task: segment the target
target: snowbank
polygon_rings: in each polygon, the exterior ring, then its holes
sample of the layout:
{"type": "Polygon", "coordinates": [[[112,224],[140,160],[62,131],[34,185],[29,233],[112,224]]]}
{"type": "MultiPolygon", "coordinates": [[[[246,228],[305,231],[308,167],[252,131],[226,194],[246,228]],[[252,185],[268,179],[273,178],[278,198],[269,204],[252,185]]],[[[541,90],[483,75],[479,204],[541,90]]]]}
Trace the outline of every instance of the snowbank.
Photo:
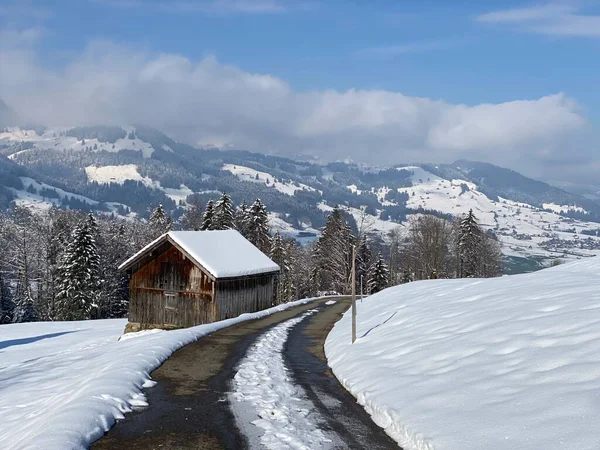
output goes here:
{"type": "Polygon", "coordinates": [[[143,332],[127,335],[127,339],[118,340],[126,324],[126,320],[114,320],[71,322],[48,322],[0,326],[0,441],[2,449],[84,449],[100,437],[120,418],[135,407],[147,405],[142,389],[154,385],[149,374],[179,348],[219,329],[247,320],[259,318],[313,300],[306,299],[215,323],[180,330],[143,332]]]}
{"type": "Polygon", "coordinates": [[[325,348],[329,363],[336,375],[372,416],[375,421],[406,450],[420,449],[506,449],[535,450],[545,448],[600,449],[600,258],[591,258],[535,273],[487,280],[440,280],[416,282],[388,289],[358,303],[358,340],[350,345],[351,316],[348,312],[335,326],[327,339],[325,348]]]}

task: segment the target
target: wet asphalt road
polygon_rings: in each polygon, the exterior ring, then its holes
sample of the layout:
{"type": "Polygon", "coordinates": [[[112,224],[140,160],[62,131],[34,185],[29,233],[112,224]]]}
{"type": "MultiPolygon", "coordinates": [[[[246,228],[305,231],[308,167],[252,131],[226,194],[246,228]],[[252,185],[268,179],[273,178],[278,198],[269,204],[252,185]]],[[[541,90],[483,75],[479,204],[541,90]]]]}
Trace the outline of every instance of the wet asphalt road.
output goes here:
{"type": "Polygon", "coordinates": [[[319,312],[307,318],[291,329],[284,351],[284,358],[295,382],[303,388],[309,399],[326,421],[320,428],[335,434],[342,443],[336,449],[367,449],[371,450],[398,449],[398,445],[379,427],[373,423],[369,415],[350,393],[343,388],[327,365],[323,347],[326,338],[332,327],[349,305],[348,300],[332,306],[318,306],[319,312]]]}
{"type": "Polygon", "coordinates": [[[186,449],[203,450],[243,450],[249,448],[248,441],[237,426],[227,399],[236,367],[256,338],[269,328],[311,309],[319,309],[318,313],[311,315],[291,329],[284,351],[284,358],[294,380],[301,385],[314,405],[326,422],[320,425],[324,430],[337,435],[340,449],[398,449],[397,444],[372,422],[367,413],[339,383],[326,365],[323,343],[332,326],[350,305],[347,299],[325,307],[325,300],[310,303],[260,319],[241,323],[216,332],[178,350],[160,367],[151,374],[157,385],[145,391],[150,407],[126,415],[124,420],[120,421],[101,439],[92,445],[93,450],[152,450],[157,449],[182,450],[186,449]]]}

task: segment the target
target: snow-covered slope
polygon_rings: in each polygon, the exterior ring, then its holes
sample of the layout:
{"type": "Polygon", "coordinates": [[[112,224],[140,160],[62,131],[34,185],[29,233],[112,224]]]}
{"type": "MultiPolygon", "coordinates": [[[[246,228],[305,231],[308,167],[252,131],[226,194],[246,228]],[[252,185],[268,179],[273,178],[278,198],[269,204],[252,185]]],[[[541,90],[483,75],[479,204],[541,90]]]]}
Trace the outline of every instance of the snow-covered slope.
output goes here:
{"type": "Polygon", "coordinates": [[[11,189],[17,197],[15,203],[20,206],[29,207],[33,209],[48,209],[53,206],[59,205],[63,199],[75,199],[89,205],[97,205],[98,202],[77,194],[74,194],[47,184],[38,182],[28,177],[20,177],[25,189],[21,190],[11,189]]]}
{"type": "Polygon", "coordinates": [[[600,372],[600,258],[595,257],[530,274],[509,276],[494,279],[438,280],[414,282],[385,290],[358,303],[358,340],[351,345],[351,318],[349,312],[337,323],[327,339],[325,349],[329,363],[337,377],[387,432],[406,450],[503,449],[536,450],[546,448],[561,448],[591,450],[600,448],[600,403],[597,395],[600,372]]]}
{"type": "MultiPolygon", "coordinates": [[[[148,143],[136,137],[128,138],[128,134],[136,131],[134,127],[122,127],[127,136],[117,139],[113,142],[103,141],[96,138],[80,139],[65,134],[73,127],[58,127],[45,129],[40,135],[40,130],[26,129],[15,127],[8,127],[4,131],[0,130],[0,143],[17,143],[24,142],[33,143],[37,149],[78,150],[83,150],[89,147],[94,151],[118,152],[124,150],[128,150],[141,152],[144,158],[149,158],[155,149],[148,143]]],[[[28,151],[26,149],[12,155],[11,158],[22,152],[28,151]]]]}
{"type": "MultiPolygon", "coordinates": [[[[20,190],[10,188],[15,197],[14,203],[19,206],[28,208],[33,211],[40,211],[47,210],[54,206],[60,206],[63,201],[67,201],[76,200],[87,206],[98,206],[100,202],[81,195],[72,193],[48,184],[40,182],[28,177],[20,177],[23,184],[24,189],[20,190]]],[[[102,213],[119,215],[119,207],[126,207],[122,203],[114,202],[108,202],[103,204],[107,209],[102,213]]],[[[136,215],[131,213],[129,216],[122,216],[125,218],[136,215]]]]}
{"type": "Polygon", "coordinates": [[[295,195],[295,191],[304,190],[316,192],[316,189],[301,183],[295,183],[291,181],[282,182],[267,172],[262,172],[251,168],[238,165],[228,164],[224,164],[222,170],[228,171],[235,175],[241,180],[246,181],[261,183],[273,188],[282,193],[291,196],[295,195]]]}
{"type": "Polygon", "coordinates": [[[136,164],[125,164],[123,165],[97,166],[86,166],[85,171],[89,182],[96,182],[100,184],[108,184],[112,183],[119,184],[123,184],[126,180],[138,181],[149,187],[163,191],[166,196],[177,202],[185,202],[188,196],[195,193],[185,185],[181,185],[179,189],[173,188],[165,188],[161,186],[160,182],[155,181],[148,177],[142,177],[139,173],[136,164]]]}
{"type": "Polygon", "coordinates": [[[126,323],[125,319],[75,322],[40,322],[0,326],[0,440],[1,450],[41,449],[45,450],[86,449],[109,429],[115,421],[134,408],[148,405],[142,389],[155,385],[148,375],[177,349],[210,333],[241,321],[255,319],[312,300],[307,299],[211,324],[173,331],[152,330],[129,334],[119,340],[126,323]]]}
{"type": "MultiPolygon", "coordinates": [[[[416,166],[398,167],[398,169],[412,172],[411,187],[398,188],[398,192],[408,194],[407,208],[433,210],[456,216],[462,215],[472,209],[483,228],[493,230],[500,238],[504,254],[508,256],[573,259],[600,254],[600,240],[597,236],[581,235],[582,231],[590,232],[599,228],[600,224],[568,218],[560,215],[561,211],[573,211],[586,212],[583,208],[575,206],[544,204],[544,209],[524,203],[501,198],[497,202],[478,190],[478,186],[471,182],[459,179],[447,180],[416,166]]],[[[389,190],[385,186],[371,191],[381,197],[385,196],[389,190]]],[[[385,224],[376,221],[378,229],[385,229],[385,224]]],[[[348,186],[349,190],[362,194],[354,186],[348,186]]],[[[357,211],[351,211],[355,216],[357,211]]]]}

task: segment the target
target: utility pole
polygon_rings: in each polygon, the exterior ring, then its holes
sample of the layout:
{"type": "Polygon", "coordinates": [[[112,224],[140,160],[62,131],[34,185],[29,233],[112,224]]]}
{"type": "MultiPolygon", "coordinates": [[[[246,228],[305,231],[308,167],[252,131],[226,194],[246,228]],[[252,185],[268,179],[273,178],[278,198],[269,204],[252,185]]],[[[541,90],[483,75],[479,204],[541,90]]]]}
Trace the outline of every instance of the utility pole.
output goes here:
{"type": "Polygon", "coordinates": [[[352,343],[354,343],[356,339],[356,299],[355,267],[356,258],[355,256],[356,248],[357,247],[353,246],[352,253],[352,284],[351,288],[352,296],[352,343]]]}

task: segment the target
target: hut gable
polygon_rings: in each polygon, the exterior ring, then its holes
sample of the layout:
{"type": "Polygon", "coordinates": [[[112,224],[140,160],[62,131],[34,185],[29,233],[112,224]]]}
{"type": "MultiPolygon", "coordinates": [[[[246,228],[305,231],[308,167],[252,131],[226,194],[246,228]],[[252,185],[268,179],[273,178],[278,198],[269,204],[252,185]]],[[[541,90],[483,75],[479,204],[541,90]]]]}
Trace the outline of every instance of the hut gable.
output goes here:
{"type": "Polygon", "coordinates": [[[273,291],[274,281],[280,267],[237,232],[233,230],[218,231],[186,231],[170,232],[160,237],[145,247],[122,264],[119,269],[130,273],[130,307],[129,312],[130,330],[157,327],[186,327],[233,317],[246,312],[253,312],[270,307],[273,301],[273,291]]]}

